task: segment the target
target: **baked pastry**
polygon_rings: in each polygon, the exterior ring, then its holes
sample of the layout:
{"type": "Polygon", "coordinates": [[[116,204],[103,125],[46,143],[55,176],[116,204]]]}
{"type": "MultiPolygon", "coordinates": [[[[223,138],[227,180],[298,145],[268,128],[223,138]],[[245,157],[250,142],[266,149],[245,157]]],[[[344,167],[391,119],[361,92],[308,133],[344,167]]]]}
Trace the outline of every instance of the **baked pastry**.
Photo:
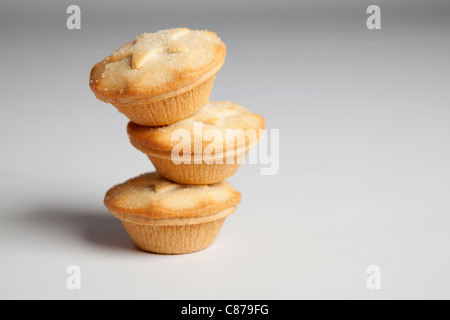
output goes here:
{"type": "Polygon", "coordinates": [[[134,40],[127,43],[92,68],[90,76],[90,87],[98,99],[113,105],[135,123],[146,126],[157,126],[169,124],[185,118],[199,109],[208,101],[215,76],[224,63],[226,51],[226,47],[214,32],[177,28],[141,34],[134,40]]]}
{"type": "Polygon", "coordinates": [[[233,188],[227,180],[217,184],[199,186],[181,185],[168,181],[155,172],[144,174],[111,188],[106,194],[104,201],[105,205],[114,216],[120,220],[136,246],[146,251],[167,254],[181,254],[200,250],[209,246],[214,240],[227,216],[233,213],[241,199],[240,193],[233,188]]]}
{"type": "Polygon", "coordinates": [[[185,184],[209,184],[221,181],[231,176],[236,172],[243,161],[248,150],[257,144],[265,128],[265,122],[263,117],[249,111],[236,103],[228,101],[210,101],[203,108],[184,120],[162,127],[144,127],[129,121],[127,131],[132,145],[147,155],[160,175],[175,182],[185,184]]]}

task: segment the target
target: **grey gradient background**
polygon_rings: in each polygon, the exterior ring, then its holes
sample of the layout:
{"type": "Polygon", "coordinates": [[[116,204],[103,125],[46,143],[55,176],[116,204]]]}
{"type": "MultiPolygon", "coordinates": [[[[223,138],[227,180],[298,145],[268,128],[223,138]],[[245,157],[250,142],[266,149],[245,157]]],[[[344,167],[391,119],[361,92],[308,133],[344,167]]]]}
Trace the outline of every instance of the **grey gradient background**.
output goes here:
{"type": "Polygon", "coordinates": [[[89,299],[450,299],[450,160],[450,103],[449,86],[450,64],[450,1],[441,1],[157,1],[1,1],[0,8],[1,78],[0,157],[0,298],[89,299]],[[150,162],[129,144],[125,129],[127,120],[113,108],[95,99],[87,84],[91,66],[140,33],[178,26],[216,31],[227,45],[227,59],[216,79],[211,98],[233,100],[265,116],[268,128],[280,129],[280,171],[274,176],[261,176],[259,165],[244,165],[230,180],[244,197],[236,213],[228,218],[215,243],[203,252],[177,256],[147,254],[135,249],[119,222],[108,213],[102,203],[105,191],[115,184],[152,169],[150,162]],[[82,267],[82,289],[71,291],[66,288],[66,267],[74,263],[82,267]],[[366,9],[371,3],[381,6],[382,30],[370,31],[366,28],[366,9]],[[81,30],[66,29],[66,7],[76,3],[82,8],[81,30]],[[373,264],[381,266],[381,290],[366,289],[366,268],[373,264]]]}

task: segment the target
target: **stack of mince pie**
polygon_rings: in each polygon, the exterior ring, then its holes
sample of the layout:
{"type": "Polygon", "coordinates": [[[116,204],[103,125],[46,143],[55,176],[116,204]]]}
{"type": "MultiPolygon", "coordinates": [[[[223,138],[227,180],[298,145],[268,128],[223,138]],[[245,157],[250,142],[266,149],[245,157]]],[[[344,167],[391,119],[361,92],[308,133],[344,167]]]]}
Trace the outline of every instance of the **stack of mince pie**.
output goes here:
{"type": "Polygon", "coordinates": [[[224,63],[226,51],[224,43],[212,32],[178,28],[143,34],[127,43],[92,68],[90,76],[90,87],[98,99],[113,105],[130,120],[126,128],[132,145],[147,156],[157,171],[146,173],[115,186],[106,193],[104,202],[109,211],[121,221],[132,240],[142,250],[165,254],[181,254],[197,251],[208,247],[215,239],[226,217],[234,212],[241,199],[241,195],[226,179],[234,174],[248,151],[257,144],[265,128],[264,118],[231,101],[208,101],[215,76],[224,63]]]}

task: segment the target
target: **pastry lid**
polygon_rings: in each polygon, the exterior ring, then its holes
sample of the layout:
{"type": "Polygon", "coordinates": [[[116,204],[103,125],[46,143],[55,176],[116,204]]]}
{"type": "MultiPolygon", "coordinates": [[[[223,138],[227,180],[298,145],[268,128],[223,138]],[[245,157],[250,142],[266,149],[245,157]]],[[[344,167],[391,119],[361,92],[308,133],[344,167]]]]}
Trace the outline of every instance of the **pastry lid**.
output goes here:
{"type": "Polygon", "coordinates": [[[219,157],[224,157],[227,151],[240,152],[246,152],[250,148],[257,144],[266,127],[264,118],[231,101],[209,101],[204,107],[184,120],[168,125],[160,127],[148,127],[129,122],[127,129],[131,143],[142,152],[155,155],[164,158],[170,158],[173,150],[189,151],[193,155],[198,154],[202,155],[212,153],[219,157]]]}
{"type": "Polygon", "coordinates": [[[134,40],[127,43],[92,68],[90,78],[90,87],[99,99],[109,102],[119,102],[123,103],[132,102],[140,99],[155,100],[178,94],[182,91],[187,90],[194,84],[205,81],[215,74],[223,65],[227,48],[214,32],[202,30],[190,30],[186,28],[176,28],[150,33],[145,33],[140,35],[134,40]]]}
{"type": "Polygon", "coordinates": [[[210,185],[183,185],[174,183],[163,178],[156,172],[143,174],[117,185],[107,191],[104,201],[105,205],[112,213],[123,217],[127,215],[132,216],[139,216],[151,218],[172,218],[197,217],[215,214],[235,206],[240,203],[241,195],[228,181],[224,181],[210,185]]]}

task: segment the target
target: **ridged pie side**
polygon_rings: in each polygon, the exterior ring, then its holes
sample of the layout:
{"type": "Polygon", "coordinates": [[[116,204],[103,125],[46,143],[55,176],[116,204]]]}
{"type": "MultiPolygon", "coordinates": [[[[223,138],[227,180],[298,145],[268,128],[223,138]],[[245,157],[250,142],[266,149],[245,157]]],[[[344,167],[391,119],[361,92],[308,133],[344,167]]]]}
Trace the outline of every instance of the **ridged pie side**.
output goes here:
{"type": "Polygon", "coordinates": [[[224,159],[222,164],[218,163],[214,163],[208,164],[204,163],[200,164],[183,164],[185,163],[176,164],[170,159],[162,158],[148,154],[148,157],[160,175],[169,180],[182,184],[193,184],[195,185],[210,184],[216,183],[224,180],[230,177],[236,173],[240,166],[240,163],[232,163],[226,164],[224,159]]]}
{"type": "Polygon", "coordinates": [[[141,101],[130,104],[130,103],[111,102],[116,108],[133,122],[143,126],[160,126],[170,124],[186,118],[194,113],[201,108],[208,102],[215,77],[214,75],[198,86],[197,86],[181,94],[158,101],[141,101]]]}
{"type": "Polygon", "coordinates": [[[145,251],[163,254],[181,254],[198,251],[204,249],[213,243],[225,220],[225,218],[199,224],[177,225],[165,225],[161,226],[155,225],[144,225],[126,221],[121,221],[124,227],[132,240],[137,247],[145,251]]]}

